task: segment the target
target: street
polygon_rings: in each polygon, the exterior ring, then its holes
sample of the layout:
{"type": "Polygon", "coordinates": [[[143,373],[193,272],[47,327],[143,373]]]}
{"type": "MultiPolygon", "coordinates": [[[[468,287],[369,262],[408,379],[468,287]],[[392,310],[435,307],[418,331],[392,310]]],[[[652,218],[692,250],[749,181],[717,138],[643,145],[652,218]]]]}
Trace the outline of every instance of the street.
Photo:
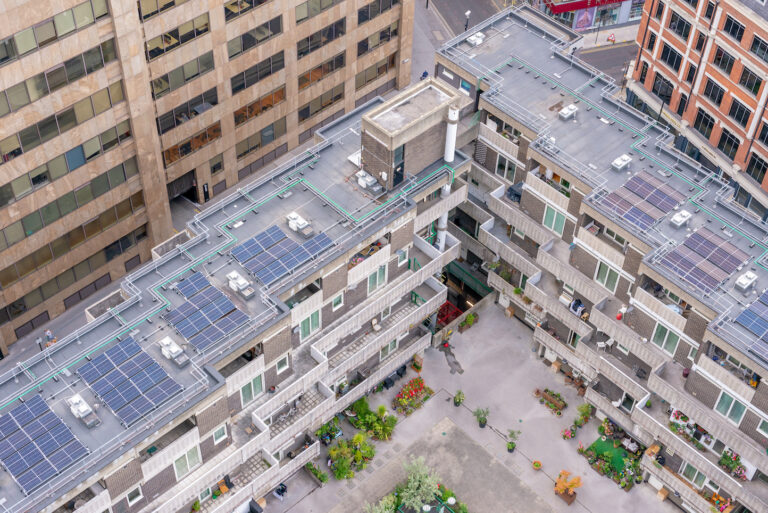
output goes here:
{"type": "MultiPolygon", "coordinates": [[[[627,66],[630,60],[636,58],[638,47],[634,41],[630,41],[611,45],[603,45],[581,50],[576,55],[584,61],[597,68],[613,78],[619,86],[620,85],[625,67],[627,66]]],[[[585,37],[594,37],[589,33],[585,37]]]]}

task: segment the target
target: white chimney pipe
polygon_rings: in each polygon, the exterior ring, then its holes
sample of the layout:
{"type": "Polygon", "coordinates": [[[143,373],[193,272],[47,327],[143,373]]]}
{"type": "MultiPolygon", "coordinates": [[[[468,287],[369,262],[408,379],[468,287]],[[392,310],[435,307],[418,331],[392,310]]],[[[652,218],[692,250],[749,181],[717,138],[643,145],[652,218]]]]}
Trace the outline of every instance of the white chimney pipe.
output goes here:
{"type": "MultiPolygon", "coordinates": [[[[448,223],[448,212],[445,212],[438,218],[435,245],[440,252],[444,252],[448,223]]],[[[451,183],[442,186],[441,191],[441,198],[444,199],[450,195],[451,191],[451,183]]]]}
{"type": "Polygon", "coordinates": [[[444,161],[451,164],[454,160],[459,115],[459,110],[457,106],[453,105],[448,108],[448,115],[446,133],[444,156],[444,161]]]}

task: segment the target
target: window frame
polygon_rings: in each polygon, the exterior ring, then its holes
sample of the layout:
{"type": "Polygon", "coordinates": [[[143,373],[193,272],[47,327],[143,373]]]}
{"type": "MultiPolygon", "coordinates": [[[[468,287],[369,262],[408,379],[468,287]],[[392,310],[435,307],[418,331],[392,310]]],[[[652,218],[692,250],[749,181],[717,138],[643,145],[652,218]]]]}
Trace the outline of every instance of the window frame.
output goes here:
{"type": "Polygon", "coordinates": [[[180,456],[174,459],[173,466],[177,482],[187,476],[203,463],[199,447],[199,445],[195,445],[187,450],[180,456]],[[177,463],[183,459],[186,465],[186,471],[180,475],[177,463]],[[197,458],[197,462],[192,466],[190,466],[190,461],[189,457],[190,453],[194,453],[197,458]]]}
{"type": "Polygon", "coordinates": [[[334,297],[332,298],[331,303],[332,311],[336,311],[344,306],[344,292],[342,291],[334,297]],[[337,300],[339,300],[338,304],[337,300]]]}
{"type": "Polygon", "coordinates": [[[144,498],[140,483],[139,483],[135,488],[131,490],[126,494],[126,498],[128,506],[132,506],[144,498]],[[138,495],[131,499],[131,493],[138,491],[138,495]]]}
{"type": "Polygon", "coordinates": [[[225,423],[218,427],[214,430],[212,436],[214,445],[217,445],[228,438],[227,424],[225,423]],[[217,437],[217,434],[223,429],[223,435],[217,437]]]}
{"type": "Polygon", "coordinates": [[[713,410],[725,418],[738,427],[743,420],[748,409],[747,404],[739,400],[734,396],[724,390],[721,390],[717,400],[714,405],[713,410]],[[737,404],[743,408],[737,422],[731,416],[733,411],[733,407],[737,404]],[[728,413],[723,413],[718,407],[725,396],[726,397],[730,398],[730,402],[726,408],[728,413]]]}
{"type": "Polygon", "coordinates": [[[595,270],[595,274],[593,278],[595,282],[599,284],[607,290],[614,294],[619,283],[621,277],[621,273],[608,264],[600,260],[599,260],[595,270]],[[611,272],[615,274],[616,276],[614,285],[612,290],[608,285],[610,275],[611,277],[611,272]],[[599,278],[602,266],[606,269],[605,276],[601,282],[599,278]]]}
{"type": "Polygon", "coordinates": [[[651,337],[651,342],[666,353],[674,356],[681,340],[681,336],[676,332],[661,322],[657,322],[651,337]],[[677,338],[671,351],[666,348],[670,340],[670,334],[677,338]],[[664,330],[663,340],[659,343],[657,340],[657,334],[660,328],[664,330]]]}
{"type": "Polygon", "coordinates": [[[286,371],[290,368],[289,361],[289,354],[284,355],[284,356],[277,360],[276,365],[275,363],[276,374],[279,375],[286,371]]]}
{"type": "Polygon", "coordinates": [[[759,433],[763,436],[768,437],[768,420],[759,417],[759,421],[756,430],[759,433]],[[762,425],[765,424],[765,430],[763,430],[762,425]]]}
{"type": "Polygon", "coordinates": [[[381,264],[378,268],[368,275],[367,280],[367,290],[368,295],[372,294],[380,288],[387,283],[388,269],[386,264],[381,264]],[[375,283],[372,288],[372,279],[374,279],[375,283]]]}
{"type": "Polygon", "coordinates": [[[562,237],[564,231],[565,223],[567,219],[566,215],[558,209],[546,203],[544,214],[542,221],[542,225],[549,230],[554,233],[562,237]],[[558,215],[562,217],[562,226],[559,232],[556,228],[557,226],[558,215]],[[550,222],[551,226],[547,225],[547,217],[550,210],[552,213],[552,218],[550,222]]]}
{"type": "Polygon", "coordinates": [[[399,346],[398,338],[394,338],[394,339],[384,345],[380,348],[379,355],[380,360],[378,361],[383,361],[391,356],[395,352],[396,352],[399,346]]]}
{"type": "Polygon", "coordinates": [[[396,252],[397,254],[397,266],[400,267],[408,262],[408,252],[409,248],[406,247],[401,249],[396,252]]]}

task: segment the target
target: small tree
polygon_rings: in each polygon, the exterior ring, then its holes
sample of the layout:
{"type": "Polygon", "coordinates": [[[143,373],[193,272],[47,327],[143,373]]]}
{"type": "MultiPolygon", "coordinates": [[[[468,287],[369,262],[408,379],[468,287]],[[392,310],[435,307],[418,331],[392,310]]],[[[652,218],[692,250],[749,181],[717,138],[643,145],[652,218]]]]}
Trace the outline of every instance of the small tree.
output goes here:
{"type": "Polygon", "coordinates": [[[432,500],[438,489],[439,479],[432,469],[426,465],[423,457],[418,458],[411,458],[410,463],[404,464],[404,468],[407,474],[407,482],[404,488],[400,494],[401,502],[406,508],[410,508],[418,512],[424,504],[432,500]]]}
{"type": "Polygon", "coordinates": [[[394,494],[390,494],[383,497],[377,504],[373,505],[365,503],[364,509],[365,513],[393,513],[396,508],[396,500],[394,494]]]}
{"type": "Polygon", "coordinates": [[[582,486],[581,478],[577,476],[569,480],[570,472],[562,469],[557,478],[554,489],[556,493],[563,495],[572,495],[575,493],[575,489],[582,486]]]}
{"type": "Polygon", "coordinates": [[[589,419],[591,417],[592,411],[592,405],[588,403],[583,403],[577,407],[577,411],[579,412],[580,417],[584,419],[585,421],[589,419]]]}

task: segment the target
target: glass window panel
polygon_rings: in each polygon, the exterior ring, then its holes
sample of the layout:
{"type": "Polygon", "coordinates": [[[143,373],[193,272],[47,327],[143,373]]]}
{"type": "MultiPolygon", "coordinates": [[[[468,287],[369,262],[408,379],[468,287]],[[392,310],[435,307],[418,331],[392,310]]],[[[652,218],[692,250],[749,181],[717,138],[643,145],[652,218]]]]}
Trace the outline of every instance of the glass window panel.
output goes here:
{"type": "Polygon", "coordinates": [[[11,181],[11,187],[17,200],[22,197],[31,192],[32,188],[28,175],[25,174],[11,181]]]}
{"type": "Polygon", "coordinates": [[[125,182],[125,177],[122,165],[118,165],[107,172],[109,180],[110,188],[113,188],[122,183],[125,182]]]}
{"type": "Polygon", "coordinates": [[[91,188],[91,184],[89,183],[75,190],[75,194],[77,201],[78,206],[83,206],[93,200],[94,196],[91,188]]]}
{"type": "Polygon", "coordinates": [[[117,222],[117,219],[114,208],[110,208],[103,212],[99,217],[99,221],[102,231],[105,230],[117,222]]]}
{"type": "Polygon", "coordinates": [[[154,97],[158,98],[166,94],[170,91],[168,79],[168,75],[166,75],[152,81],[152,88],[154,97]]]}
{"type": "Polygon", "coordinates": [[[5,227],[4,232],[6,240],[9,246],[14,244],[18,242],[24,238],[24,230],[22,226],[21,221],[17,221],[5,227]]]}
{"type": "Polygon", "coordinates": [[[71,285],[75,282],[75,275],[73,269],[68,269],[56,277],[57,282],[60,290],[63,290],[71,285]]]}
{"type": "Polygon", "coordinates": [[[57,201],[58,207],[61,214],[63,216],[69,213],[77,208],[77,203],[75,195],[72,190],[61,197],[57,201]]]}
{"type": "Polygon", "coordinates": [[[116,205],[116,210],[118,219],[121,220],[131,215],[132,212],[130,202],[129,200],[124,200],[116,205]]]}
{"type": "Polygon", "coordinates": [[[131,137],[131,129],[129,120],[124,120],[118,124],[116,128],[119,140],[121,142],[131,137]]]}
{"type": "Polygon", "coordinates": [[[106,131],[101,134],[101,141],[104,152],[110,149],[118,144],[116,129],[113,128],[106,131]]]}
{"type": "Polygon", "coordinates": [[[50,280],[42,285],[40,289],[44,299],[48,299],[54,295],[59,291],[57,283],[55,278],[50,280]]]}
{"type": "Polygon", "coordinates": [[[70,251],[68,238],[65,234],[65,236],[56,239],[51,243],[51,247],[53,254],[53,258],[59,258],[65,254],[70,251]]]}
{"type": "Polygon", "coordinates": [[[68,168],[72,171],[76,169],[86,163],[85,158],[82,147],[79,146],[68,151],[65,155],[67,162],[68,168]]]}
{"type": "Polygon", "coordinates": [[[16,157],[22,153],[18,138],[19,137],[15,134],[0,141],[0,156],[2,156],[4,160],[9,160],[16,157]]]}
{"type": "Polygon", "coordinates": [[[64,133],[77,125],[74,108],[72,107],[56,115],[56,117],[60,133],[64,133]]]}
{"type": "Polygon", "coordinates": [[[74,272],[76,281],[78,281],[86,277],[90,272],[90,268],[87,261],[83,261],[72,268],[74,272]]]}
{"type": "Polygon", "coordinates": [[[30,100],[25,83],[21,83],[11,87],[7,90],[8,100],[13,111],[17,110],[30,103],[30,100]]]}
{"type": "Polygon", "coordinates": [[[35,262],[33,253],[19,260],[16,264],[16,268],[18,272],[20,279],[32,273],[36,268],[35,262]]]}
{"type": "Polygon", "coordinates": [[[721,395],[719,400],[715,408],[717,411],[723,415],[727,414],[733,401],[733,398],[727,394],[723,392],[721,395]]]}
{"type": "Polygon", "coordinates": [[[88,73],[92,73],[99,69],[103,68],[103,62],[100,47],[96,47],[87,51],[83,55],[85,62],[86,69],[88,73]]]}
{"type": "Polygon", "coordinates": [[[7,287],[13,283],[18,279],[18,274],[16,270],[15,266],[11,266],[0,271],[0,286],[7,287]]]}
{"type": "Polygon", "coordinates": [[[111,40],[106,41],[101,44],[101,49],[104,63],[109,62],[116,59],[116,50],[115,46],[114,39],[109,39],[111,40]]]}
{"type": "Polygon", "coordinates": [[[78,29],[93,23],[94,21],[94,17],[90,2],[85,2],[73,8],[76,24],[78,29]]]}
{"type": "Polygon", "coordinates": [[[74,111],[77,124],[81,124],[94,116],[93,107],[90,98],[86,98],[74,104],[74,111]]]}
{"type": "Polygon", "coordinates": [[[51,202],[40,209],[44,224],[47,226],[60,218],[58,208],[56,202],[51,202]]]}
{"type": "Polygon", "coordinates": [[[89,239],[101,232],[101,228],[99,219],[98,217],[84,224],[83,227],[85,234],[85,238],[89,239]]]}
{"type": "MultiPolygon", "coordinates": [[[[14,199],[13,191],[10,184],[3,185],[0,189],[0,206],[4,206],[10,204],[14,199]]],[[[2,237],[0,234],[0,249],[5,249],[2,247],[3,241],[2,237]]]]}
{"type": "Polygon", "coordinates": [[[114,83],[109,86],[109,92],[112,105],[118,103],[124,99],[124,94],[122,84],[122,80],[114,83]]]}
{"type": "Polygon", "coordinates": [[[170,87],[171,90],[174,90],[182,86],[185,82],[184,80],[183,67],[180,67],[173,70],[169,73],[170,87]]]}
{"type": "Polygon", "coordinates": [[[38,132],[37,126],[34,125],[19,132],[19,139],[21,142],[22,147],[25,152],[27,152],[36,147],[40,144],[40,138],[38,132]]]}
{"type": "Polygon", "coordinates": [[[10,106],[7,99],[6,94],[4,91],[0,91],[0,116],[4,116],[10,112],[10,106]]]}
{"type": "Polygon", "coordinates": [[[95,177],[91,182],[91,187],[94,197],[98,197],[105,193],[110,189],[108,177],[106,173],[95,177]]]}
{"type": "Polygon", "coordinates": [[[67,172],[65,156],[61,155],[48,162],[48,169],[52,180],[55,180],[68,173],[67,172]]]}
{"type": "Polygon", "coordinates": [[[37,48],[37,44],[35,38],[33,28],[29,28],[15,34],[14,37],[15,47],[18,55],[23,55],[37,48]]]}
{"type": "Polygon", "coordinates": [[[183,65],[183,70],[185,81],[189,81],[196,77],[199,73],[198,60],[193,60],[183,65]]]}
{"type": "Polygon", "coordinates": [[[89,161],[99,156],[101,152],[101,144],[98,137],[95,137],[85,142],[82,146],[84,153],[85,160],[89,161]]]}
{"type": "Polygon", "coordinates": [[[26,80],[26,88],[29,94],[30,101],[34,101],[48,94],[48,88],[44,74],[41,73],[26,80]]]}
{"type": "Polygon", "coordinates": [[[143,19],[146,19],[151,16],[158,12],[157,0],[140,0],[139,2],[140,12],[143,19]]]}
{"type": "Polygon", "coordinates": [[[43,120],[38,123],[38,127],[40,134],[40,136],[43,143],[57,136],[58,134],[58,129],[55,116],[51,116],[43,120]]]}
{"type": "Polygon", "coordinates": [[[93,8],[94,14],[95,19],[99,19],[109,14],[107,3],[107,0],[90,0],[93,8]]]}
{"type": "Polygon", "coordinates": [[[4,40],[0,40],[0,63],[8,62],[16,58],[16,49],[15,49],[13,37],[9,37],[4,40]]]}
{"type": "Polygon", "coordinates": [[[194,29],[194,25],[193,21],[189,21],[178,27],[179,37],[180,43],[182,44],[194,38],[195,34],[194,29]]]}
{"type": "Polygon", "coordinates": [[[46,71],[46,78],[50,92],[54,92],[67,84],[66,70],[63,65],[52,70],[46,71]]]}
{"type": "Polygon", "coordinates": [[[40,166],[29,173],[32,185],[35,188],[40,187],[45,185],[51,181],[50,175],[48,171],[47,165],[43,164],[45,165],[40,166]]]}
{"type": "Polygon", "coordinates": [[[78,246],[85,241],[85,237],[84,232],[82,226],[80,226],[70,231],[67,235],[70,248],[73,249],[78,246]]]}
{"type": "Polygon", "coordinates": [[[137,163],[135,157],[132,157],[124,163],[125,173],[127,179],[138,174],[138,170],[137,163]]]}
{"type": "Polygon", "coordinates": [[[44,266],[52,260],[52,256],[51,251],[48,245],[46,245],[34,252],[35,263],[38,268],[44,266]]]}
{"type": "Polygon", "coordinates": [[[213,69],[214,67],[213,52],[208,52],[200,56],[199,60],[200,74],[202,74],[213,69]]]}
{"type": "Polygon", "coordinates": [[[730,412],[728,416],[730,419],[736,423],[740,423],[741,420],[744,414],[746,409],[745,405],[738,401],[734,401],[733,405],[730,412]]]}
{"type": "Polygon", "coordinates": [[[67,78],[70,83],[84,76],[85,76],[85,67],[82,56],[78,54],[78,56],[65,62],[65,67],[67,78]]]}

